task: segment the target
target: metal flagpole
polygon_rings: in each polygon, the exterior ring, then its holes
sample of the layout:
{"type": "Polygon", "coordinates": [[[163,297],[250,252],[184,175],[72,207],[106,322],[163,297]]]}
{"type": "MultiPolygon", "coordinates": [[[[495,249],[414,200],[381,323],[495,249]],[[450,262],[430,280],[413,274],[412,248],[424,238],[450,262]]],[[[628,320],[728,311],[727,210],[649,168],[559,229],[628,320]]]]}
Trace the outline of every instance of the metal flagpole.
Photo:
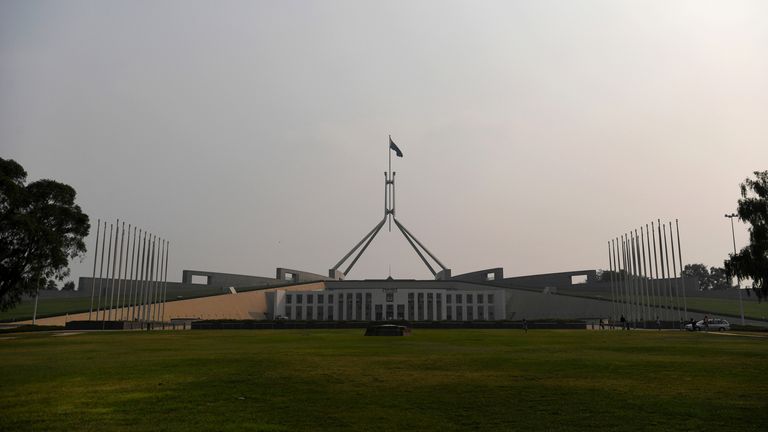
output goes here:
{"type": "Polygon", "coordinates": [[[123,280],[124,286],[120,296],[118,296],[118,301],[120,304],[120,319],[121,321],[125,319],[125,314],[126,304],[125,302],[128,289],[129,259],[130,246],[131,234],[131,225],[129,222],[129,225],[125,247],[125,267],[123,271],[123,280]]]}
{"type": "Polygon", "coordinates": [[[637,314],[640,321],[644,321],[645,320],[642,302],[642,281],[640,275],[640,265],[637,248],[638,236],[636,229],[633,234],[632,241],[633,266],[635,278],[635,294],[637,314]]]}
{"type": "MultiPolygon", "coordinates": [[[[118,320],[118,311],[119,309],[122,316],[122,307],[120,303],[121,294],[121,290],[122,282],[121,284],[122,272],[122,266],[125,235],[125,223],[123,222],[121,231],[120,252],[119,264],[117,276],[117,291],[116,300],[115,307],[116,305],[115,316],[115,320],[118,320]]],[[[130,230],[130,224],[129,227],[130,230]]]]}
{"type": "Polygon", "coordinates": [[[160,311],[160,293],[161,285],[160,281],[162,275],[164,260],[165,239],[161,239],[159,243],[160,245],[160,250],[158,254],[158,275],[156,278],[155,291],[154,295],[155,303],[155,311],[153,315],[155,321],[159,321],[160,311]]]}
{"type": "Polygon", "coordinates": [[[685,288],[685,282],[683,274],[684,266],[681,253],[681,247],[679,229],[678,219],[677,218],[675,223],[676,227],[678,248],[678,254],[681,271],[680,270],[680,275],[683,295],[684,317],[685,321],[688,319],[687,300],[685,288]]]}
{"type": "Polygon", "coordinates": [[[655,283],[653,269],[653,264],[651,261],[652,256],[651,245],[651,233],[649,230],[649,224],[646,224],[646,240],[648,265],[649,279],[649,303],[653,312],[652,320],[659,317],[659,312],[654,291],[655,287],[655,283]]]}
{"type": "Polygon", "coordinates": [[[136,314],[139,321],[143,321],[144,318],[143,313],[143,297],[145,281],[146,272],[147,248],[147,232],[145,231],[143,235],[142,241],[141,262],[141,269],[139,282],[137,288],[136,294],[137,298],[136,303],[136,314]]]}
{"type": "Polygon", "coordinates": [[[634,259],[634,263],[636,286],[636,300],[638,312],[638,317],[641,321],[645,321],[645,317],[643,304],[642,283],[639,251],[638,246],[639,239],[637,230],[635,228],[632,248],[634,259]]]}
{"type": "Polygon", "coordinates": [[[117,265],[117,257],[118,239],[118,235],[120,231],[120,222],[118,218],[115,227],[114,252],[113,258],[112,269],[112,274],[110,286],[109,306],[108,315],[108,320],[111,321],[112,319],[112,310],[114,298],[115,278],[115,272],[117,265]]]}
{"type": "Polygon", "coordinates": [[[677,266],[675,253],[674,238],[672,235],[672,224],[669,220],[670,236],[670,241],[672,252],[673,274],[675,281],[674,281],[676,301],[675,303],[678,311],[678,315],[680,323],[680,328],[682,331],[682,322],[680,298],[679,281],[677,277],[677,266]]]}
{"type": "Polygon", "coordinates": [[[668,290],[669,296],[670,306],[672,310],[672,319],[675,320],[674,313],[674,297],[672,283],[672,276],[670,272],[669,259],[669,255],[667,242],[666,227],[665,223],[663,227],[664,243],[664,251],[665,259],[667,274],[667,280],[668,290]]]}
{"type": "Polygon", "coordinates": [[[626,234],[622,234],[621,239],[622,258],[624,274],[623,293],[624,300],[623,298],[624,305],[623,309],[625,313],[625,318],[629,323],[630,307],[629,284],[628,264],[627,259],[627,252],[626,248],[627,244],[626,239],[626,234]]]}
{"type": "Polygon", "coordinates": [[[151,322],[152,320],[152,296],[154,280],[155,272],[155,262],[156,248],[157,238],[153,233],[152,238],[150,265],[149,280],[147,293],[146,314],[147,320],[151,322]]]}
{"type": "Polygon", "coordinates": [[[638,302],[643,323],[647,320],[646,311],[644,303],[643,283],[642,270],[642,264],[639,245],[640,241],[638,231],[639,230],[635,229],[634,243],[633,247],[636,257],[636,270],[638,285],[638,302]]]}
{"type": "Polygon", "coordinates": [[[136,239],[138,241],[138,245],[136,245],[135,258],[135,274],[133,278],[131,294],[131,321],[136,321],[136,313],[137,295],[140,278],[140,270],[141,248],[142,229],[139,229],[138,236],[136,239]]]}
{"type": "Polygon", "coordinates": [[[653,220],[651,223],[652,240],[653,244],[652,252],[653,250],[654,268],[654,289],[655,303],[657,306],[659,314],[662,320],[664,317],[664,310],[662,300],[660,295],[659,276],[659,272],[657,255],[656,240],[656,231],[653,220]]]}
{"type": "Polygon", "coordinates": [[[634,315],[636,315],[635,277],[634,270],[634,262],[632,250],[632,236],[631,231],[627,235],[626,242],[627,240],[627,250],[629,267],[630,285],[630,291],[631,305],[630,314],[633,315],[632,321],[634,326],[634,315]]]}
{"type": "Polygon", "coordinates": [[[136,236],[137,228],[135,225],[133,228],[133,237],[132,235],[133,242],[131,248],[130,275],[127,284],[125,303],[126,312],[125,310],[126,319],[131,321],[133,320],[131,316],[132,309],[131,309],[133,297],[134,279],[135,276],[134,271],[135,263],[136,241],[136,236]]]}
{"type": "MultiPolygon", "coordinates": [[[[111,259],[112,245],[112,241],[113,225],[111,222],[110,225],[109,242],[108,251],[107,264],[106,279],[109,279],[110,263],[111,259]]],[[[108,281],[105,285],[104,302],[104,307],[102,310],[102,321],[106,320],[106,305],[107,299],[108,281]]]]}
{"type": "Polygon", "coordinates": [[[144,317],[144,321],[149,321],[149,316],[147,312],[149,300],[149,292],[151,284],[151,266],[153,254],[154,236],[153,234],[150,234],[148,239],[147,262],[147,273],[145,279],[146,281],[145,286],[143,294],[142,292],[143,297],[142,316],[144,317]]]}
{"type": "Polygon", "coordinates": [[[610,321],[612,321],[615,314],[615,303],[614,282],[613,265],[612,258],[611,241],[609,241],[608,244],[609,269],[610,275],[610,279],[611,301],[611,313],[612,317],[610,321]]]}
{"type": "Polygon", "coordinates": [[[662,241],[661,229],[661,225],[660,219],[657,219],[657,226],[659,241],[659,261],[661,265],[661,270],[662,278],[660,281],[660,286],[661,296],[663,301],[665,305],[665,316],[670,322],[672,321],[671,314],[672,314],[669,305],[667,301],[668,300],[666,282],[666,274],[664,264],[664,257],[662,241]]]}
{"type": "Polygon", "coordinates": [[[615,288],[616,298],[615,307],[614,324],[619,317],[615,316],[620,314],[621,307],[619,302],[620,296],[620,278],[621,274],[619,269],[618,252],[617,254],[618,243],[618,239],[612,239],[613,247],[613,255],[615,274],[615,288]]]}
{"type": "Polygon", "coordinates": [[[642,269],[644,290],[644,297],[646,308],[646,321],[653,319],[651,311],[650,303],[649,288],[649,280],[647,268],[646,246],[646,236],[647,232],[643,230],[642,224],[640,228],[641,239],[640,237],[641,242],[640,246],[641,246],[642,269]]]}
{"type": "Polygon", "coordinates": [[[168,270],[169,256],[170,244],[169,240],[166,244],[166,249],[165,260],[166,258],[165,267],[165,271],[163,285],[163,300],[162,319],[165,323],[165,306],[167,299],[167,278],[168,270]]]}
{"type": "Polygon", "coordinates": [[[92,291],[88,319],[90,321],[92,317],[93,305],[94,304],[95,288],[96,264],[98,256],[98,248],[100,229],[101,223],[99,218],[97,224],[96,245],[94,255],[94,259],[92,281],[92,285],[91,289],[92,291]]]}

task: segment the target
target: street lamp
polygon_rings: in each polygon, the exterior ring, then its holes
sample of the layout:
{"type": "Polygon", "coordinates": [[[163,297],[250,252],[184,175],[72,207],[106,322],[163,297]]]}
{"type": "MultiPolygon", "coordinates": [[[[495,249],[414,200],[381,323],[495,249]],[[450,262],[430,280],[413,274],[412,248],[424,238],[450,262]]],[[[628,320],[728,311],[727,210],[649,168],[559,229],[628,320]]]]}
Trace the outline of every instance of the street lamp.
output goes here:
{"type": "MultiPolygon", "coordinates": [[[[734,213],[730,214],[725,214],[724,217],[729,218],[731,222],[732,230],[733,247],[734,251],[734,257],[737,253],[735,241],[735,235],[734,224],[733,219],[739,216],[734,213]]],[[[737,277],[737,282],[739,297],[740,314],[741,318],[741,324],[745,326],[743,306],[742,294],[740,286],[740,281],[737,277]]]]}

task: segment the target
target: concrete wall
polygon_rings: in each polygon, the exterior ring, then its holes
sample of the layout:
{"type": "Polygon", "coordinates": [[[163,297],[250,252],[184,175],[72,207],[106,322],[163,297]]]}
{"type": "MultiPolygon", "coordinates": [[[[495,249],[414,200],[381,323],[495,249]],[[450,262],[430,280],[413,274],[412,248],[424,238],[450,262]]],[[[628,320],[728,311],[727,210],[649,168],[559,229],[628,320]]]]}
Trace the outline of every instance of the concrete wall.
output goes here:
{"type": "Polygon", "coordinates": [[[321,281],[328,280],[331,278],[313,273],[298,270],[283,268],[276,268],[276,279],[280,281],[288,281],[296,283],[316,281],[321,281]]]}
{"type": "Polygon", "coordinates": [[[192,284],[192,280],[193,276],[204,276],[208,278],[206,285],[213,286],[232,287],[258,286],[270,282],[276,282],[276,279],[265,277],[246,275],[214,272],[195,270],[183,270],[182,279],[182,284],[192,284]]]}
{"type": "Polygon", "coordinates": [[[456,280],[474,282],[500,282],[504,279],[503,274],[503,268],[492,268],[458,275],[451,277],[451,280],[456,280]]]}
{"type": "MultiPolygon", "coordinates": [[[[303,291],[319,290],[324,288],[323,282],[311,284],[305,284],[281,288],[270,288],[233,294],[225,294],[213,296],[168,302],[165,306],[165,320],[188,318],[203,319],[254,319],[258,320],[265,319],[268,313],[267,294],[277,289],[292,291],[298,290],[303,291]]],[[[68,315],[37,319],[37,325],[63,325],[68,321],[88,320],[88,312],[68,315]]],[[[31,323],[31,321],[25,321],[24,323],[31,323]]]]}
{"type": "Polygon", "coordinates": [[[584,275],[587,276],[587,283],[597,282],[596,270],[582,270],[575,271],[533,275],[511,277],[504,279],[502,283],[508,286],[517,285],[525,287],[567,287],[572,285],[572,277],[584,275]]]}

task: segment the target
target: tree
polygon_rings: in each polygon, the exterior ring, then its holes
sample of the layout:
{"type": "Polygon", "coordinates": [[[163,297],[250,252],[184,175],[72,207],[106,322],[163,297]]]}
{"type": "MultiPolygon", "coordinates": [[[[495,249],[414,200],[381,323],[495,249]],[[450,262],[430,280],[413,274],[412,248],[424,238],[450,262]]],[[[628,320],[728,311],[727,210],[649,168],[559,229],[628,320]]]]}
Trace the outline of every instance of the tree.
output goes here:
{"type": "Polygon", "coordinates": [[[683,276],[694,277],[699,279],[700,288],[703,290],[710,289],[705,286],[705,281],[707,281],[710,275],[707,266],[703,264],[687,264],[681,272],[683,276]]]}
{"type": "Polygon", "coordinates": [[[40,180],[26,184],[27,173],[17,162],[0,158],[0,310],[7,310],[19,303],[23,295],[34,295],[38,289],[47,286],[50,281],[62,281],[69,273],[69,260],[81,256],[86,250],[84,239],[90,228],[89,219],[75,203],[76,192],[72,187],[52,180],[40,180]]]}
{"type": "Polygon", "coordinates": [[[75,291],[75,282],[70,280],[63,285],[62,290],[65,291],[75,291]]]}
{"type": "Polygon", "coordinates": [[[750,244],[725,261],[725,270],[729,277],[736,277],[740,280],[751,279],[753,283],[753,289],[760,299],[768,296],[768,171],[754,172],[755,179],[748,178],[740,185],[741,197],[738,201],[737,213],[740,220],[750,225],[749,230],[750,244]]]}
{"type": "Polygon", "coordinates": [[[43,289],[46,290],[50,291],[54,291],[58,290],[58,288],[55,280],[48,280],[47,283],[43,289]]]}

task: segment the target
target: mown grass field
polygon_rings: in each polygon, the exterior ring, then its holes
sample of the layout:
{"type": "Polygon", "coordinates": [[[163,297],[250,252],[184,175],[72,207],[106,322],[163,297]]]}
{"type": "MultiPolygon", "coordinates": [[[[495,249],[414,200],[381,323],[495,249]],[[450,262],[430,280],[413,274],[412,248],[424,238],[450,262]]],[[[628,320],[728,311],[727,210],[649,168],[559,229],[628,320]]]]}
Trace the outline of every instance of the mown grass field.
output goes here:
{"type": "Polygon", "coordinates": [[[93,333],[64,336],[45,334],[4,335],[0,342],[0,430],[99,431],[311,431],[322,430],[375,431],[430,430],[440,431],[579,430],[694,430],[733,431],[764,430],[768,422],[768,381],[765,370],[768,348],[767,338],[696,333],[639,331],[531,331],[527,334],[513,330],[416,330],[411,337],[363,337],[361,330],[296,331],[204,331],[93,333]]]}

